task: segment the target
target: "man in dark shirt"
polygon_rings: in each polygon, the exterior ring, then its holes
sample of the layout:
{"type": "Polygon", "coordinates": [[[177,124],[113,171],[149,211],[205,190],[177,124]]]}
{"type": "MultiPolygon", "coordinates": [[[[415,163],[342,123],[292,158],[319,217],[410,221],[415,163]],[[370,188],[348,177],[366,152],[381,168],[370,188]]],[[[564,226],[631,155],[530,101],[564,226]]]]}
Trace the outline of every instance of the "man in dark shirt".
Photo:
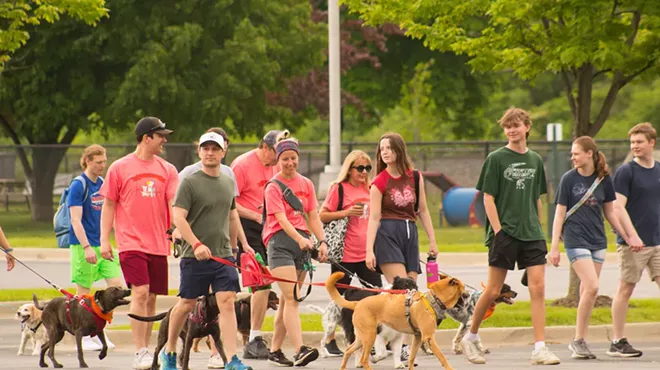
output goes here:
{"type": "Polygon", "coordinates": [[[632,128],[628,134],[634,159],[620,167],[616,172],[614,180],[620,221],[628,234],[634,237],[627,246],[620,236],[617,237],[617,252],[619,256],[620,282],[612,306],[613,342],[607,354],[613,357],[641,357],[642,352],[633,348],[623,335],[629,301],[636,285],[640,280],[645,268],[650,278],[660,286],[660,163],[654,160],[653,152],[656,141],[656,131],[650,123],[641,123],[632,128]]]}

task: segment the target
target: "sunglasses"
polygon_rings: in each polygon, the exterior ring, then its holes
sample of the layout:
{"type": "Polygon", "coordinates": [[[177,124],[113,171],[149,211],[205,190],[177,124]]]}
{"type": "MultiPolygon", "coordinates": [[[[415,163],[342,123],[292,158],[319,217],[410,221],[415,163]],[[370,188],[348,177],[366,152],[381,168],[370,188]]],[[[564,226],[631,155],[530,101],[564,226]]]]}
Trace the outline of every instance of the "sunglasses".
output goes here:
{"type": "Polygon", "coordinates": [[[360,173],[364,172],[366,169],[366,172],[370,172],[372,170],[372,166],[370,165],[365,166],[361,165],[357,166],[352,166],[351,168],[355,169],[360,173]]]}
{"type": "Polygon", "coordinates": [[[166,124],[163,122],[162,121],[159,125],[155,126],[154,126],[147,131],[147,133],[151,133],[156,131],[166,129],[166,124]]]}

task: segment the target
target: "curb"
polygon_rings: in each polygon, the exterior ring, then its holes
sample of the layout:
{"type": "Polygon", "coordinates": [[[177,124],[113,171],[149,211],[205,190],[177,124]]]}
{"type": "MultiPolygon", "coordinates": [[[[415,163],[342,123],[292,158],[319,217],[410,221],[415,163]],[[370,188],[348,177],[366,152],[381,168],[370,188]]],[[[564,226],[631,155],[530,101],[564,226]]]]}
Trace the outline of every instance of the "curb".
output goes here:
{"type": "MultiPolygon", "coordinates": [[[[532,345],[534,341],[533,329],[529,327],[511,327],[509,328],[485,328],[480,330],[479,334],[485,346],[491,348],[511,346],[532,345]]],[[[650,342],[660,340],[660,323],[632,323],[626,325],[626,336],[637,342],[650,342]]],[[[575,326],[552,326],[545,329],[545,341],[549,344],[567,344],[574,338],[575,326]]],[[[112,342],[117,345],[117,349],[124,350],[130,350],[133,342],[131,331],[127,330],[106,330],[112,342]]],[[[611,325],[596,325],[589,327],[589,343],[605,343],[611,341],[611,325]]],[[[436,340],[442,348],[450,347],[457,330],[436,330],[436,340]]],[[[303,342],[314,347],[318,347],[324,332],[303,332],[303,342]]],[[[74,337],[70,335],[65,335],[64,342],[70,345],[74,344],[74,337]]],[[[343,343],[344,337],[343,332],[339,331],[336,335],[337,343],[343,343]]],[[[156,343],[158,335],[157,331],[152,331],[150,344],[156,343]]],[[[272,340],[272,332],[264,332],[263,336],[266,341],[272,340]]],[[[285,347],[292,345],[285,340],[285,347]]],[[[206,346],[199,346],[205,350],[206,346]]]]}
{"type": "MultiPolygon", "coordinates": [[[[46,260],[53,261],[68,261],[70,258],[68,249],[46,248],[16,248],[14,251],[15,256],[23,261],[42,261],[46,260]]],[[[438,259],[439,265],[479,266],[487,267],[488,262],[488,256],[487,251],[484,247],[484,252],[469,252],[463,253],[455,252],[439,253],[440,258],[438,259]]],[[[614,252],[608,252],[606,255],[606,264],[617,264],[617,254],[614,252]]],[[[177,265],[179,260],[170,255],[168,258],[168,263],[177,265]]],[[[426,257],[426,253],[421,253],[420,258],[424,261],[426,257]]],[[[565,253],[562,253],[565,262],[565,253]]]]}

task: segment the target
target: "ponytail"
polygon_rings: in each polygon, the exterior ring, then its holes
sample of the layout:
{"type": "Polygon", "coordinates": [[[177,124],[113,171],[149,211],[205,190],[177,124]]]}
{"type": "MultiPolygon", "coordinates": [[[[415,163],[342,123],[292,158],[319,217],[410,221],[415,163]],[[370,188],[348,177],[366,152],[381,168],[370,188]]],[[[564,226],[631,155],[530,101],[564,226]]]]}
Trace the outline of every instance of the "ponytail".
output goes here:
{"type": "Polygon", "coordinates": [[[603,178],[608,175],[610,174],[610,170],[608,166],[607,161],[605,156],[601,151],[597,151],[594,155],[594,162],[595,172],[597,173],[597,177],[599,178],[603,178]]]}

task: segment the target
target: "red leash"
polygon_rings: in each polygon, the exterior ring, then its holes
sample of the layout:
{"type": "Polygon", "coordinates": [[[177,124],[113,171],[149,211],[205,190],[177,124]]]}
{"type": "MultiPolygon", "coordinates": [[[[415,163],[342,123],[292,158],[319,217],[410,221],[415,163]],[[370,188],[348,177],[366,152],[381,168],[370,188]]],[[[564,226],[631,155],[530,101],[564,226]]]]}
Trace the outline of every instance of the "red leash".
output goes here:
{"type": "MultiPolygon", "coordinates": [[[[383,292],[393,294],[406,294],[408,290],[398,290],[378,289],[372,288],[356,287],[348,284],[338,283],[335,285],[340,288],[357,290],[361,290],[379,293],[383,292]]],[[[277,277],[271,275],[267,275],[260,272],[246,270],[248,273],[253,274],[270,279],[281,282],[296,284],[310,285],[314,286],[325,287],[325,283],[301,282],[291,280],[277,277]]],[[[219,263],[236,268],[240,270],[244,270],[241,267],[225,259],[213,256],[211,256],[211,259],[219,263]]]]}

